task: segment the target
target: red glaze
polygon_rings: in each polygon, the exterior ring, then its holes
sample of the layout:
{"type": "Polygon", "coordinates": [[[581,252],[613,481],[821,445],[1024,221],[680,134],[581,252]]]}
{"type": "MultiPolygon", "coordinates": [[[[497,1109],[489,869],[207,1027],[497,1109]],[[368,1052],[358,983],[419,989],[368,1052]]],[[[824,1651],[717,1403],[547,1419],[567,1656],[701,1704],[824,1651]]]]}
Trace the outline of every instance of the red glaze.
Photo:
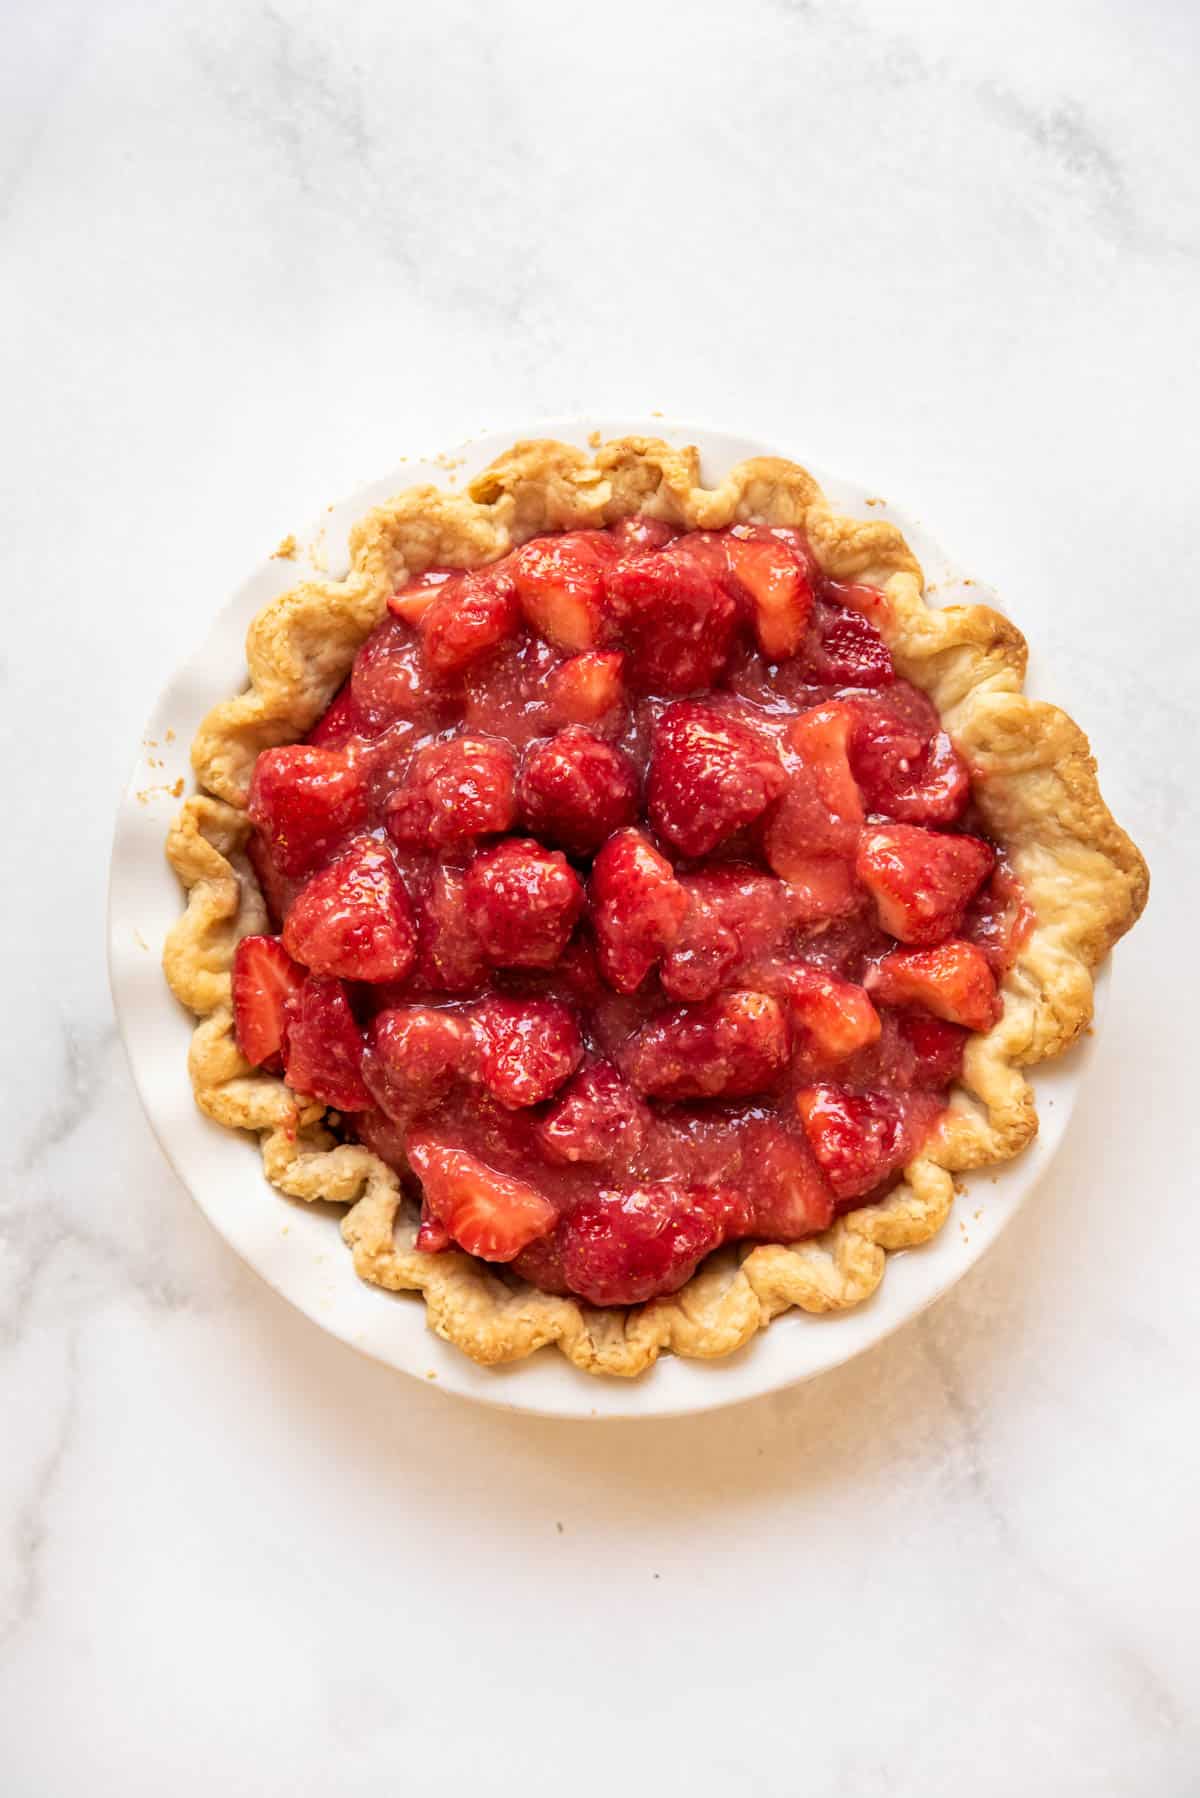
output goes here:
{"type": "Polygon", "coordinates": [[[708,1253],[731,1239],[790,1242],[828,1228],[837,1212],[884,1194],[939,1117],[971,1031],[987,1030],[999,1012],[997,981],[1016,957],[1029,918],[1016,882],[985,839],[964,833],[970,777],[926,696],[897,676],[885,643],[889,602],[875,589],[829,582],[800,531],[755,525],[687,534],[642,517],[601,530],[538,538],[477,572],[431,569],[400,587],[308,743],[262,753],[253,776],[249,855],[282,938],[246,938],[234,959],[235,1035],[249,1060],[347,1116],[341,1126],[422,1188],[419,1249],[506,1261],[534,1284],[596,1304],[635,1304],[680,1287],[708,1253]]]}

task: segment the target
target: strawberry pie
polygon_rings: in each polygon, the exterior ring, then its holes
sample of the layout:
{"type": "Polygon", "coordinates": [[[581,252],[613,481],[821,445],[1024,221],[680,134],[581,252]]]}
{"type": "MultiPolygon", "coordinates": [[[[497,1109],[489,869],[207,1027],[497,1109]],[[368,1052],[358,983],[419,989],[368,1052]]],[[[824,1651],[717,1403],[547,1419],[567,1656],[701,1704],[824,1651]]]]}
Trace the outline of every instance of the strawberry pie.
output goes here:
{"type": "Polygon", "coordinates": [[[519,444],[460,495],[414,488],[359,522],[347,579],[304,583],[263,610],[249,633],[250,688],[209,715],[193,748],[202,790],[186,804],[168,846],[190,900],[165,954],[172,987],[199,1017],[190,1065],[198,1104],[219,1122],[258,1133],[268,1178],[287,1195],[348,1205],[342,1232],[364,1279],[424,1295],[432,1328],[485,1363],[554,1345],[587,1371],[637,1374],[663,1350],[704,1357],[731,1351],[783,1310],[834,1311],[862,1301],[881,1279],[887,1251],[923,1243],[945,1222],[959,1173],[1018,1153],[1037,1128],[1025,1067],[1065,1049],[1091,1017],[1091,972],[1145,902],[1145,864],[1103,806],[1085,738],[1063,713],[1023,695],[1024,644],[1010,623],[985,607],[932,608],[912,553],[891,523],[838,517],[802,468],[760,458],[705,489],[694,452],[627,438],[588,454],[554,442],[519,444]]]}

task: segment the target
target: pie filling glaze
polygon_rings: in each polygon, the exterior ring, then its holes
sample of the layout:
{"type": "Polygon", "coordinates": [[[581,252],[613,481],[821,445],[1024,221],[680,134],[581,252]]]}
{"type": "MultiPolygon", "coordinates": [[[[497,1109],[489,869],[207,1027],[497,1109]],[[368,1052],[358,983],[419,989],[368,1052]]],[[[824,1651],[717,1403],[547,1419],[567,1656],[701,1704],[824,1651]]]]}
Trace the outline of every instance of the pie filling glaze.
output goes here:
{"type": "Polygon", "coordinates": [[[512,1270],[538,1288],[601,1306],[636,1304],[679,1289],[713,1249],[742,1239],[790,1242],[827,1230],[839,1212],[882,1198],[942,1112],[969,1033],[991,1027],[1023,914],[1016,882],[970,816],[970,773],[925,694],[899,677],[876,623],[888,604],[880,590],[825,579],[802,531],[756,524],[682,534],[666,523],[632,518],[609,528],[540,536],[477,573],[434,568],[398,587],[334,700],[303,743],[261,752],[249,787],[250,855],[280,934],[243,937],[232,968],[235,1038],[247,1059],[340,1112],[340,1128],[414,1183],[421,1201],[420,1253],[459,1249],[512,1270]]]}
{"type": "Polygon", "coordinates": [[[957,1175],[1017,1155],[1038,1127],[1028,1068],[1067,1049],[1091,1019],[1093,972],[1146,902],[1146,864],[1104,805],[1086,738],[1062,711],[1024,695],[1025,643],[1010,622],[986,606],[931,606],[913,553],[890,521],[839,516],[802,467],[758,457],[705,488],[696,451],[634,436],[584,451],[548,440],[516,444],[461,493],[414,486],[358,521],[346,578],[303,580],[261,610],[247,635],[248,689],[213,708],[192,744],[199,787],[174,822],[166,849],[188,901],[163,950],[167,980],[197,1019],[187,1063],[198,1106],[217,1123],[257,1135],[268,1180],[289,1197],[347,1207],[341,1231],[363,1280],[423,1296],[430,1328],[485,1364],[521,1358],[548,1344],[591,1373],[639,1374],[661,1354],[727,1355],[789,1308],[828,1312],[861,1303],[882,1279],[888,1252],[928,1242],[950,1215],[957,1175]]]}

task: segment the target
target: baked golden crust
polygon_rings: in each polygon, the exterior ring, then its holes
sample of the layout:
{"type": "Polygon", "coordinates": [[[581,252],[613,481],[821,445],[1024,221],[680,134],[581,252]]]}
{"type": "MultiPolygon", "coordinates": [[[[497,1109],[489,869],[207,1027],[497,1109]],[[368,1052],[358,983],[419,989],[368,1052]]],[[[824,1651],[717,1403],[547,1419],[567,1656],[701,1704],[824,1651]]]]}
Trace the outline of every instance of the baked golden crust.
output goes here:
{"type": "Polygon", "coordinates": [[[1143,909],[1149,884],[1144,860],[1104,806],[1086,737],[1063,712],[1023,695],[1027,646],[1011,622],[986,606],[934,608],[925,600],[921,568],[894,524],[835,515],[812,476],[788,460],[761,457],[737,465],[717,488],[701,487],[698,451],[634,436],[585,452],[555,441],[518,442],[459,495],[418,485],[360,519],[351,536],[352,569],[344,581],[306,581],[263,608],[247,633],[248,689],[207,715],[191,751],[201,791],[185,804],[168,838],[167,853],[188,894],[187,908],[165,946],[164,969],[174,992],[198,1017],[188,1063],[198,1106],[219,1123],[259,1134],[267,1179],[288,1195],[350,1206],[341,1229],[361,1278],[389,1289],[423,1292],[430,1328],[484,1364],[515,1360],[551,1343],[586,1372],[638,1375],[664,1350],[697,1358],[729,1354],[789,1307],[826,1312],[857,1305],[879,1285],[888,1252],[927,1242],[948,1217],[957,1173],[1015,1156],[1037,1133],[1035,1098],[1021,1070],[1062,1052],[1091,1021],[1093,971],[1143,909]],[[480,566],[540,532],[602,525],[638,511],[687,528],[720,528],[738,520],[800,525],[826,573],[882,590],[887,604],[873,616],[903,676],[929,694],[971,770],[974,799],[988,832],[1009,854],[1033,920],[1005,982],[999,1023],[968,1041],[963,1074],[943,1121],[884,1202],[847,1213],[819,1238],[721,1251],[677,1293],[630,1309],[602,1310],[543,1292],[454,1250],[434,1257],[414,1249],[416,1226],[394,1171],[360,1144],[341,1144],[323,1122],[324,1107],[252,1068],[237,1051],[232,1022],[229,967],[239,937],[266,927],[265,906],[245,855],[247,786],[259,750],[301,737],[324,711],[398,583],[430,566],[480,566]]]}

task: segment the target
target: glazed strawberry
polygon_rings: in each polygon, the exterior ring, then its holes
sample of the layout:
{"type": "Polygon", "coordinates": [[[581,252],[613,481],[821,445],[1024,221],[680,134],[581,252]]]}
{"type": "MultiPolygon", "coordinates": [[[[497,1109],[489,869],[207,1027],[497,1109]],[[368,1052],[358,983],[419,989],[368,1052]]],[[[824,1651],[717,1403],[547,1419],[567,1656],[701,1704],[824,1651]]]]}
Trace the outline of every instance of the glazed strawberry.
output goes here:
{"type": "Polygon", "coordinates": [[[902,1038],[914,1057],[913,1084],[927,1088],[945,1088],[961,1076],[965,1045],[969,1032],[917,1008],[903,1010],[898,1015],[898,1026],[902,1038]]]}
{"type": "Polygon", "coordinates": [[[393,615],[412,625],[418,626],[437,598],[450,582],[461,579],[460,571],[434,567],[411,579],[388,598],[388,609],[393,615]]]}
{"type": "Polygon", "coordinates": [[[453,691],[430,671],[421,654],[421,635],[403,620],[389,615],[376,629],[359,650],[352,669],[350,685],[354,703],[372,731],[383,729],[399,720],[440,724],[453,708],[453,691]]]}
{"type": "Polygon", "coordinates": [[[770,866],[793,887],[799,916],[808,922],[845,915],[859,904],[852,864],[864,816],[861,798],[848,761],[848,745],[856,720],[846,705],[830,704],[809,710],[794,719],[783,736],[784,758],[788,773],[786,791],[767,821],[763,835],[763,851],[770,866]]]}
{"type": "Polygon", "coordinates": [[[647,811],[651,822],[665,840],[689,858],[706,854],[729,836],[755,820],[782,794],[788,781],[773,745],[733,710],[706,702],[685,701],[666,707],[655,729],[647,783],[647,811]]]}
{"type": "Polygon", "coordinates": [[[426,667],[437,677],[453,676],[516,633],[520,614],[511,574],[499,567],[462,574],[443,587],[421,619],[421,650],[426,667]]]}
{"type": "Polygon", "coordinates": [[[1021,894],[1020,887],[1010,867],[999,859],[989,879],[978,891],[968,907],[961,928],[962,937],[976,945],[985,956],[998,979],[1011,967],[1032,923],[1032,914],[1021,894]]]}
{"type": "Polygon", "coordinates": [[[280,1053],[283,1042],[286,999],[305,979],[305,971],[292,960],[277,936],[254,935],[242,938],[235,951],[231,977],[235,1039],[244,1057],[252,1063],[278,1072],[281,1067],[280,1053]]]}
{"type": "Polygon", "coordinates": [[[555,537],[535,539],[518,551],[511,561],[511,570],[521,608],[530,625],[549,641],[573,653],[592,649],[599,640],[604,626],[604,567],[612,558],[612,544],[601,532],[571,532],[555,537]]]}
{"type": "Polygon", "coordinates": [[[992,869],[995,858],[993,848],[977,837],[936,832],[908,824],[872,825],[862,833],[856,860],[857,878],[874,898],[881,927],[902,942],[919,946],[929,946],[957,932],[972,897],[992,869]]]}
{"type": "Polygon", "coordinates": [[[751,606],[756,637],[764,654],[774,662],[795,655],[804,643],[815,596],[812,576],[805,556],[797,556],[783,540],[762,527],[735,526],[727,538],[728,565],[733,579],[748,596],[751,606]]]}
{"type": "Polygon", "coordinates": [[[885,1181],[914,1153],[924,1129],[913,1128],[917,1113],[926,1127],[933,1114],[918,1106],[908,1118],[899,1101],[879,1092],[863,1093],[832,1085],[817,1085],[799,1092],[796,1105],[815,1155],[839,1202],[860,1197],[885,1181]]]}
{"type": "Polygon", "coordinates": [[[580,1070],[565,1088],[538,1127],[537,1136],[547,1158],[566,1163],[609,1164],[620,1156],[635,1152],[644,1135],[647,1121],[644,1106],[611,1063],[599,1060],[580,1070]]]}
{"type": "Polygon", "coordinates": [[[819,1054],[830,1060],[842,1059],[876,1042],[880,1034],[880,1019],[868,993],[862,986],[847,980],[813,962],[796,962],[788,965],[783,977],[793,1016],[819,1054]]]}
{"type": "Polygon", "coordinates": [[[624,694],[622,674],[625,658],[620,651],[592,651],[570,657],[551,673],[548,684],[551,701],[557,719],[562,722],[589,725],[604,719],[621,704],[624,694]]]}
{"type": "Polygon", "coordinates": [[[338,979],[310,974],[288,997],[285,1010],[284,1061],[288,1087],[343,1111],[360,1112],[371,1106],[371,1097],[362,1080],[363,1037],[353,1014],[344,984],[338,979]]]}
{"type": "Polygon", "coordinates": [[[697,870],[678,877],[687,895],[687,910],[678,933],[659,973],[663,987],[670,996],[683,1001],[710,998],[738,965],[776,950],[794,920],[795,907],[787,884],[755,869],[737,863],[697,870]]]}
{"type": "Polygon", "coordinates": [[[630,993],[638,988],[656,961],[673,945],[687,907],[687,896],[668,862],[639,831],[627,829],[609,838],[594,861],[590,889],[590,912],[602,975],[618,992],[630,993]]]}
{"type": "Polygon", "coordinates": [[[443,1142],[430,1133],[413,1133],[407,1140],[408,1158],[422,1185],[426,1206],[464,1251],[494,1263],[511,1261],[529,1243],[553,1229],[558,1215],[547,1199],[527,1183],[494,1170],[468,1152],[443,1142]]]}
{"type": "Polygon", "coordinates": [[[463,735],[418,751],[404,783],[388,802],[385,821],[389,835],[400,845],[417,847],[429,844],[445,847],[486,835],[504,833],[516,816],[516,755],[502,739],[463,735]]]}
{"type": "Polygon", "coordinates": [[[247,840],[246,853],[264,898],[270,919],[275,929],[279,930],[302,884],[300,880],[292,879],[283,874],[273,859],[268,845],[260,832],[256,829],[247,840]]]}
{"type": "Polygon", "coordinates": [[[488,964],[481,944],[468,916],[465,872],[446,866],[438,866],[433,871],[420,907],[419,930],[419,964],[422,977],[433,988],[456,993],[469,991],[482,983],[488,974],[488,964]]]}
{"type": "Polygon", "coordinates": [[[621,643],[628,651],[626,671],[628,683],[643,692],[684,693],[712,686],[729,656],[737,617],[735,600],[697,562],[677,553],[672,545],[667,550],[621,561],[606,577],[607,598],[621,643]]]}
{"type": "Polygon", "coordinates": [[[789,1048],[788,1026],[780,1002],[764,993],[738,991],[698,1005],[675,1007],[650,1019],[624,1047],[619,1058],[623,1073],[637,1091],[660,1098],[675,1099],[747,1096],[768,1089],[786,1064],[789,1048]]]}
{"type": "Polygon", "coordinates": [[[937,1017],[972,1031],[987,1031],[998,1019],[1001,1007],[995,979],[985,955],[973,944],[956,938],[927,949],[896,950],[884,958],[867,978],[871,992],[885,1004],[920,1004],[937,1017]]]}
{"type": "Polygon", "coordinates": [[[898,682],[878,700],[854,700],[858,723],[850,738],[850,763],[868,809],[905,822],[933,825],[952,823],[962,814],[970,794],[969,773],[927,698],[903,682],[898,682]]]}
{"type": "Polygon", "coordinates": [[[531,745],[523,759],[519,787],[520,806],[525,825],[543,839],[558,844],[574,855],[588,855],[616,830],[632,822],[638,814],[639,784],[636,769],[628,757],[581,727],[569,726],[552,737],[531,745]]]}
{"type": "Polygon", "coordinates": [[[388,1165],[403,1174],[408,1172],[408,1162],[404,1144],[407,1124],[403,1127],[375,1107],[355,1113],[352,1121],[354,1134],[361,1143],[388,1165]]]}
{"type": "Polygon", "coordinates": [[[467,916],[488,960],[499,967],[547,967],[557,961],[584,907],[582,884],[561,853],[548,851],[530,838],[512,838],[476,854],[467,871],[464,890],[467,916]]]}
{"type": "Polygon", "coordinates": [[[331,749],[300,744],[264,750],[256,759],[246,811],[263,835],[276,868],[286,877],[299,878],[312,871],[342,838],[366,821],[366,791],[360,769],[342,753],[331,749]]]}
{"type": "Polygon", "coordinates": [[[390,1117],[401,1121],[448,1089],[473,1061],[473,1044],[468,1026],[454,1014],[419,1005],[405,1005],[382,1011],[371,1021],[362,1067],[363,1080],[378,1106],[390,1117]]]}
{"type": "Polygon", "coordinates": [[[304,740],[311,746],[334,750],[344,749],[348,744],[368,738],[371,733],[369,723],[360,710],[354,697],[351,681],[347,679],[323,715],[304,740]]]}
{"type": "Polygon", "coordinates": [[[739,1234],[785,1243],[795,1241],[828,1228],[834,1219],[834,1193],[818,1163],[803,1131],[769,1119],[752,1121],[745,1126],[742,1187],[750,1212],[739,1234]]]}
{"type": "Polygon", "coordinates": [[[610,527],[609,534],[615,547],[626,554],[650,553],[662,549],[679,535],[678,528],[664,521],[641,514],[632,514],[618,520],[610,527]]]}
{"type": "Polygon", "coordinates": [[[701,1260],[737,1231],[745,1212],[737,1194],[718,1189],[663,1182],[623,1190],[601,1191],[579,1203],[565,1218],[558,1232],[562,1272],[568,1288],[595,1306],[632,1305],[677,1290],[689,1279],[701,1260]]]}
{"type": "Polygon", "coordinates": [[[575,1071],[583,1055],[577,1020],[572,1010],[559,1001],[542,999],[508,999],[495,994],[477,1003],[469,1014],[476,1047],[479,1075],[487,1091],[504,1106],[518,1108],[537,1104],[551,1097],[575,1071]]]}
{"type": "Polygon", "coordinates": [[[284,924],[283,941],[290,954],[313,972],[366,982],[402,980],[415,959],[416,929],[408,896],[389,849],[370,836],[353,841],[334,861],[308,881],[296,899],[284,924]]]}
{"type": "MultiPolygon", "coordinates": [[[[891,655],[874,623],[859,610],[848,608],[848,604],[831,605],[823,599],[815,603],[805,646],[805,661],[812,678],[818,683],[845,687],[875,688],[889,685],[896,677],[891,655]]],[[[869,610],[879,612],[883,596],[869,588],[846,587],[840,591],[848,603],[861,595],[869,610]]],[[[831,595],[840,590],[830,586],[831,595]]]]}

